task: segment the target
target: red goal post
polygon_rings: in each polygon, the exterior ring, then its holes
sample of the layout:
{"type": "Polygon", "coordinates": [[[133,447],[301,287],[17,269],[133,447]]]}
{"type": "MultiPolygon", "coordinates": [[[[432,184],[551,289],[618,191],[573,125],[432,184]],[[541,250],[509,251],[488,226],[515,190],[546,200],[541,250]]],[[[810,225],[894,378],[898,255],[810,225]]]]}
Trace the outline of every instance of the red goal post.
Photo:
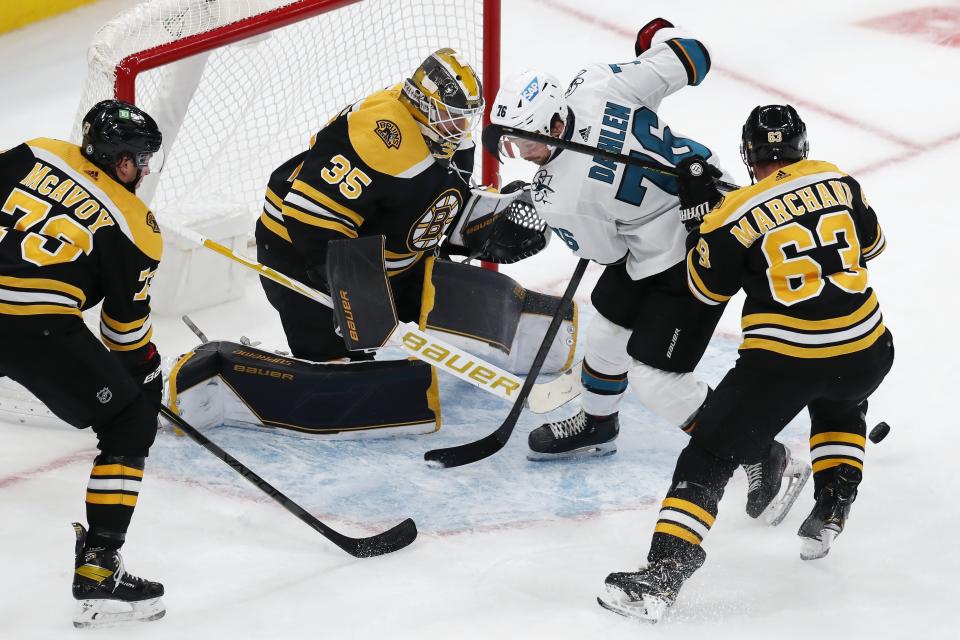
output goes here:
{"type": "MultiPolygon", "coordinates": [[[[98,100],[114,97],[140,105],[158,120],[164,133],[167,163],[161,175],[148,177],[139,192],[162,220],[167,219],[177,226],[200,226],[207,236],[226,241],[245,224],[244,234],[252,230],[269,173],[284,160],[306,148],[311,135],[343,107],[376,90],[402,81],[433,50],[447,46],[457,49],[481,72],[486,102],[485,124],[498,87],[500,68],[500,0],[146,0],[104,25],[96,34],[88,52],[88,76],[75,122],[98,100]]],[[[201,258],[192,254],[168,261],[169,251],[160,270],[152,297],[175,314],[195,306],[181,288],[191,277],[180,272],[182,268],[200,271],[201,258]]],[[[478,150],[482,157],[481,182],[489,184],[497,181],[497,162],[492,156],[478,150]]],[[[196,301],[212,305],[223,301],[203,290],[196,301]]],[[[239,298],[240,286],[235,286],[226,299],[239,298]]],[[[79,125],[72,136],[79,142],[79,125]]],[[[209,267],[202,269],[210,283],[209,267]]]]}

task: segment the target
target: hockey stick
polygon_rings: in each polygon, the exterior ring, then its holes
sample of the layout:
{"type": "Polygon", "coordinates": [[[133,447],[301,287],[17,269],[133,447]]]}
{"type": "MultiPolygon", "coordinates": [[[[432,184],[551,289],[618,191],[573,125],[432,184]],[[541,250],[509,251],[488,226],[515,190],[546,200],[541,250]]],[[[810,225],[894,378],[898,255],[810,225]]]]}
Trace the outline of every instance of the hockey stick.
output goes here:
{"type": "Polygon", "coordinates": [[[408,518],[389,530],[369,537],[355,538],[341,534],[323,523],[228,453],[207,438],[195,428],[167,407],[160,403],[159,408],[164,417],[173,423],[191,438],[225,463],[292,514],[352,556],[360,558],[379,556],[399,550],[411,544],[417,537],[417,529],[413,520],[408,518]]]}
{"type": "MultiPolygon", "coordinates": [[[[674,177],[678,175],[674,167],[638,157],[624,155],[573,141],[554,137],[534,132],[530,132],[504,125],[489,124],[484,127],[481,137],[483,146],[500,162],[499,143],[501,137],[506,136],[544,143],[546,145],[601,158],[619,163],[643,168],[658,173],[674,177]]],[[[741,188],[736,184],[718,180],[717,186],[726,191],[731,191],[741,188]]]]}
{"type": "Polygon", "coordinates": [[[525,401],[533,386],[562,321],[563,309],[570,301],[579,285],[590,260],[581,257],[569,282],[545,335],[521,390],[510,412],[504,422],[492,433],[477,441],[453,447],[427,451],[424,456],[426,461],[446,468],[459,466],[478,461],[494,454],[506,444],[514,429],[524,407],[525,401]]]}
{"type": "MultiPolygon", "coordinates": [[[[409,355],[505,400],[514,400],[522,384],[518,377],[459,348],[424,332],[414,322],[399,323],[384,346],[389,347],[399,347],[409,355]]],[[[189,229],[165,225],[170,230],[188,241],[211,250],[323,305],[333,309],[333,302],[328,295],[234,251],[189,229]]],[[[545,413],[577,396],[565,394],[551,394],[559,404],[555,406],[542,405],[540,413],[545,413]]]]}

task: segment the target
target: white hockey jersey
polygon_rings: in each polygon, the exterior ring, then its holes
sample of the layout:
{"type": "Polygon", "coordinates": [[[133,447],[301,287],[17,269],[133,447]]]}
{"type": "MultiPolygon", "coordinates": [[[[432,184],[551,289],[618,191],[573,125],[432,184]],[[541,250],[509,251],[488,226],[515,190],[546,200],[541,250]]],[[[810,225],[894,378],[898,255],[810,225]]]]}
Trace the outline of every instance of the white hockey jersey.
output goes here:
{"type": "MultiPolygon", "coordinates": [[[[676,178],[573,151],[558,149],[533,177],[533,194],[537,212],[576,255],[607,265],[627,259],[627,272],[636,281],[663,271],[684,259],[686,232],[679,218],[676,178]]],[[[718,164],[709,148],[674,131],[655,114],[664,98],[686,86],[699,84],[710,69],[709,51],[698,41],[686,37],[680,29],[670,28],[657,31],[651,48],[636,60],[617,64],[592,64],[578,73],[567,89],[566,100],[572,114],[563,137],[572,141],[673,166],[689,155],[698,154],[718,164]]]]}

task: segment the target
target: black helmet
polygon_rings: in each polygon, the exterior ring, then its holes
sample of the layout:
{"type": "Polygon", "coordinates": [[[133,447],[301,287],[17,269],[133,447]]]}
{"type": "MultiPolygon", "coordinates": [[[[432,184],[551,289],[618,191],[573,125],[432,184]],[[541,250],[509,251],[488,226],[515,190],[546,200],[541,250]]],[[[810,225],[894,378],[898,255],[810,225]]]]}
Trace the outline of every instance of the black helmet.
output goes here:
{"type": "Polygon", "coordinates": [[[152,155],[161,150],[162,134],[153,118],[134,105],[116,100],[104,100],[93,106],[83,118],[82,127],[83,137],[81,147],[83,155],[99,167],[115,177],[115,164],[125,156],[129,156],[136,164],[139,173],[150,161],[152,155]]]}
{"type": "Polygon", "coordinates": [[[794,108],[789,105],[769,105],[754,107],[742,129],[741,156],[748,168],[760,162],[780,160],[796,161],[807,158],[809,147],[805,125],[794,108]]]}

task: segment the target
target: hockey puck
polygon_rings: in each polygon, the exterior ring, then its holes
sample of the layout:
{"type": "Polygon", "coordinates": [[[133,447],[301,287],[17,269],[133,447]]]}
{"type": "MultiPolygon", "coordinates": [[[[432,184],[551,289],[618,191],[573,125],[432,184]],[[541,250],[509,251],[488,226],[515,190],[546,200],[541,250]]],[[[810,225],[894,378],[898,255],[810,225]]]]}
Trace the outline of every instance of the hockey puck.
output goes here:
{"type": "Polygon", "coordinates": [[[885,422],[881,422],[871,429],[868,436],[871,442],[878,443],[882,441],[890,432],[890,426],[885,422]]]}

